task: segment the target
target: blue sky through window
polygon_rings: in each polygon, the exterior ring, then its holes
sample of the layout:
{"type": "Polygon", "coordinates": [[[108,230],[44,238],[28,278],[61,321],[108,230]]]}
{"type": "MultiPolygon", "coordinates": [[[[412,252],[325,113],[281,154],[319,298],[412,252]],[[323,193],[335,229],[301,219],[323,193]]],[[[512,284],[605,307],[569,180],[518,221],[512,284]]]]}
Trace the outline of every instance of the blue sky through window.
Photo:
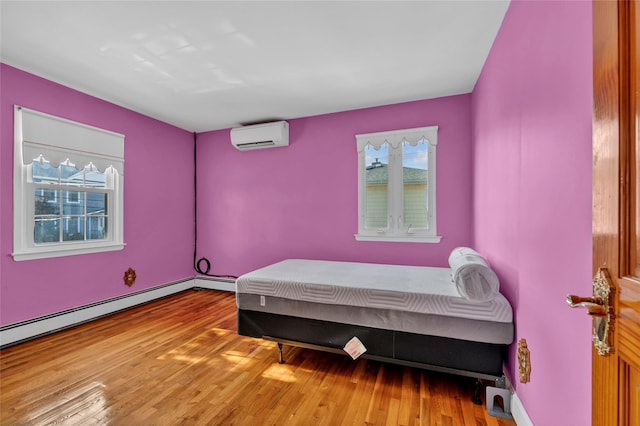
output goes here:
{"type": "MultiPolygon", "coordinates": [[[[403,166],[417,169],[428,170],[428,148],[426,140],[421,140],[415,147],[408,143],[403,143],[403,166]]],[[[365,149],[365,166],[370,167],[374,162],[378,161],[384,164],[388,164],[388,144],[384,144],[377,150],[369,145],[365,149]]]]}
{"type": "Polygon", "coordinates": [[[367,145],[365,149],[365,165],[368,169],[374,162],[379,162],[385,164],[389,164],[388,157],[388,144],[383,144],[380,148],[376,150],[373,146],[367,145]]]}

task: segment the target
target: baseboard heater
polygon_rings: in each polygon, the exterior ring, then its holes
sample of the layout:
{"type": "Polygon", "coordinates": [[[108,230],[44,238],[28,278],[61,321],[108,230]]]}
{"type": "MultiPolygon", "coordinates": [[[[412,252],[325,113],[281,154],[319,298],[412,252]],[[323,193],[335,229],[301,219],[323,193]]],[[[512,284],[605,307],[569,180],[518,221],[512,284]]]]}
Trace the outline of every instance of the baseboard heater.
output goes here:
{"type": "Polygon", "coordinates": [[[223,280],[215,280],[199,277],[195,278],[188,278],[127,294],[38,317],[6,325],[0,327],[0,349],[78,325],[155,300],[194,288],[198,288],[233,291],[234,286],[223,280]]]}

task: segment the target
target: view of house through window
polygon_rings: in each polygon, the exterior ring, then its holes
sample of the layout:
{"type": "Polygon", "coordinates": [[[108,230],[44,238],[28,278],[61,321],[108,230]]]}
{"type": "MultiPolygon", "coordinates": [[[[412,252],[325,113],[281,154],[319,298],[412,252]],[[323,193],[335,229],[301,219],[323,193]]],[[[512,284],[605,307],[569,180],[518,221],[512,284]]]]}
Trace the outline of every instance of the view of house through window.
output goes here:
{"type": "Polygon", "coordinates": [[[108,214],[107,216],[108,197],[105,173],[101,172],[91,164],[80,170],[70,164],[61,164],[57,167],[53,167],[47,162],[41,159],[32,161],[32,182],[34,186],[34,243],[38,244],[68,241],[101,240],[105,239],[107,234],[108,214]]]}
{"type": "MultiPolygon", "coordinates": [[[[414,146],[408,143],[403,143],[401,156],[402,160],[402,178],[403,210],[404,225],[407,229],[412,228],[428,228],[427,174],[428,166],[428,142],[422,139],[414,146]]],[[[389,144],[382,144],[379,149],[369,146],[365,147],[365,163],[366,171],[365,175],[366,221],[366,228],[385,228],[389,226],[388,220],[389,160],[389,144]]]]}
{"type": "Polygon", "coordinates": [[[377,150],[371,146],[365,147],[366,167],[365,179],[366,183],[365,189],[366,209],[366,226],[372,228],[386,228],[388,225],[388,195],[389,169],[388,144],[384,144],[377,150]]]}
{"type": "Polygon", "coordinates": [[[423,139],[414,146],[406,142],[402,144],[403,198],[403,210],[404,224],[407,229],[416,228],[428,228],[428,201],[427,192],[428,150],[427,141],[423,139]]]}

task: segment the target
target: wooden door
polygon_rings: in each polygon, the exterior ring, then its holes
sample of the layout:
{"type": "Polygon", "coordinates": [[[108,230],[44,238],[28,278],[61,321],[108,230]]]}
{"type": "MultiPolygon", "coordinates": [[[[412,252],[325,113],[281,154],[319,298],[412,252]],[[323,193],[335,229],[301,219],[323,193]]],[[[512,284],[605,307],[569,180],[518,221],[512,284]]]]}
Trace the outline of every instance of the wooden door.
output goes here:
{"type": "Polygon", "coordinates": [[[639,43],[640,7],[638,0],[626,1],[593,1],[594,45],[593,181],[593,260],[594,274],[600,268],[607,268],[613,287],[613,332],[610,338],[612,349],[608,355],[601,356],[594,350],[592,356],[592,413],[593,425],[640,425],[640,174],[639,115],[639,43]]]}

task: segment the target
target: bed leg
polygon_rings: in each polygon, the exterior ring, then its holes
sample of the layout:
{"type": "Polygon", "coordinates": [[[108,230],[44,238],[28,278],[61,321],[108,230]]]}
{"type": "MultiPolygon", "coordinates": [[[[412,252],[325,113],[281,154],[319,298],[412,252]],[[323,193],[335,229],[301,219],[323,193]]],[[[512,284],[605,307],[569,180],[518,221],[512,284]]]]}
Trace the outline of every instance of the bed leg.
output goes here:
{"type": "Polygon", "coordinates": [[[283,364],[285,363],[283,355],[283,344],[280,342],[277,343],[277,344],[279,352],[279,358],[278,362],[279,364],[283,364]]]}
{"type": "Polygon", "coordinates": [[[481,392],[482,394],[482,384],[480,380],[481,379],[476,379],[474,386],[474,389],[472,398],[472,402],[476,405],[482,405],[481,392]]]}

